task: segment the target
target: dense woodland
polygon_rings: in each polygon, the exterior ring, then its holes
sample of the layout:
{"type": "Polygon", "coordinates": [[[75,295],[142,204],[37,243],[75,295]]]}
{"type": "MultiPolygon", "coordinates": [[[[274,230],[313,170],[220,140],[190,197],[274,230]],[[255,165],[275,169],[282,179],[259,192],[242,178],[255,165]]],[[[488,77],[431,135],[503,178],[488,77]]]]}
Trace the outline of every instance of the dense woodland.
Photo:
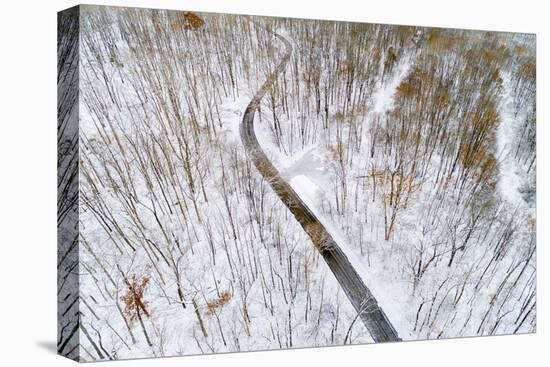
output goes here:
{"type": "MultiPolygon", "coordinates": [[[[80,6],[80,40],[62,44],[61,50],[79,48],[78,140],[67,131],[59,136],[70,146],[78,141],[78,167],[74,149],[60,151],[62,166],[77,170],[79,205],[73,205],[75,192],[60,195],[68,210],[78,210],[78,224],[61,218],[62,226],[78,226],[78,267],[80,293],[62,283],[59,293],[76,298],[61,313],[79,315],[59,327],[58,348],[86,361],[121,358],[334,345],[371,342],[371,337],[306,234],[247,158],[237,131],[247,103],[280,59],[283,46],[273,31],[292,42],[291,61],[264,98],[257,114],[257,134],[274,164],[289,178],[308,175],[298,163],[313,155],[321,168],[309,178],[318,188],[311,204],[336,235],[404,340],[534,332],[536,327],[536,218],[536,89],[535,42],[534,35],[309,20],[255,17],[141,9],[80,6]],[[78,346],[67,342],[78,334],[78,346]]],[[[72,267],[74,245],[60,254],[60,270],[72,267]]]]}

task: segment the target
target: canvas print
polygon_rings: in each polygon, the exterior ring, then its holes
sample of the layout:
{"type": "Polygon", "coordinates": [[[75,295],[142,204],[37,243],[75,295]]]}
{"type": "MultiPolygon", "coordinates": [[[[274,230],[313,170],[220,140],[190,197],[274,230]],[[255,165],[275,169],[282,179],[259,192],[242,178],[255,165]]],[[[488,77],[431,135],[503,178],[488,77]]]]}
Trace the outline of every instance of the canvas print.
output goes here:
{"type": "Polygon", "coordinates": [[[80,5],[58,14],[58,354],[80,361],[94,361],[511,334],[531,333],[536,331],[536,35],[529,34],[207,13],[202,12],[80,5]]]}

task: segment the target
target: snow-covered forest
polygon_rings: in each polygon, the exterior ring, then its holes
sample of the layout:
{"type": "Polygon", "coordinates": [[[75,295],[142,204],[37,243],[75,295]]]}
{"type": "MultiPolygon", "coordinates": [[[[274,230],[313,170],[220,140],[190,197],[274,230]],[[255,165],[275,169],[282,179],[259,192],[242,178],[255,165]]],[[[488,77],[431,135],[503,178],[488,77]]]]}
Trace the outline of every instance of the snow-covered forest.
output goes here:
{"type": "Polygon", "coordinates": [[[534,35],[478,31],[110,7],[82,6],[59,15],[59,184],[59,311],[58,352],[83,361],[368,343],[377,341],[315,239],[253,159],[255,153],[242,140],[245,110],[264,85],[265,92],[252,114],[252,132],[282,181],[288,184],[342,251],[402,341],[534,332],[536,328],[536,72],[534,35]]]}

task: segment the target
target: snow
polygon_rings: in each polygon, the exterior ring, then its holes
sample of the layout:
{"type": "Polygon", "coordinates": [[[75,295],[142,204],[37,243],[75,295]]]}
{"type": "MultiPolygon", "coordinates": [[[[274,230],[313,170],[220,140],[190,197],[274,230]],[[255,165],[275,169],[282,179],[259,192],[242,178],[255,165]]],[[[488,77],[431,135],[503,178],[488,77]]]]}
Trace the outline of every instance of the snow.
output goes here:
{"type": "MultiPolygon", "coordinates": [[[[346,238],[331,219],[323,213],[321,208],[324,198],[330,193],[325,190],[331,188],[331,180],[324,162],[324,156],[318,144],[312,144],[290,156],[282,153],[277,147],[266,128],[257,123],[255,130],[260,144],[279,168],[282,175],[323,224],[346,255],[353,266],[377,300],[379,304],[393,324],[402,340],[412,339],[413,335],[409,333],[411,320],[404,315],[409,315],[411,311],[408,302],[404,302],[403,295],[407,293],[406,288],[408,284],[401,285],[391,274],[387,274],[388,269],[379,263],[368,266],[364,258],[356,252],[357,246],[350,246],[346,238]],[[391,282],[394,286],[388,286],[391,282]]],[[[380,87],[373,97],[375,107],[373,112],[379,114],[391,109],[396,88],[407,75],[411,63],[410,58],[407,57],[400,61],[390,79],[380,87]]]]}
{"type": "Polygon", "coordinates": [[[345,236],[341,232],[332,222],[319,208],[321,198],[327,193],[305,175],[295,175],[290,181],[290,184],[321,222],[348,258],[348,259],[363,281],[370,290],[390,320],[394,321],[393,325],[400,337],[404,340],[408,339],[412,336],[408,333],[409,325],[408,320],[402,316],[407,314],[408,305],[403,301],[402,297],[405,292],[397,287],[389,287],[385,286],[386,281],[382,278],[388,275],[382,276],[378,273],[386,271],[383,268],[367,267],[365,261],[348,243],[345,236]]]}
{"type": "MultiPolygon", "coordinates": [[[[236,88],[217,79],[197,78],[196,112],[198,128],[190,152],[196,192],[194,197],[188,187],[181,152],[162,154],[189,128],[187,119],[165,129],[176,109],[169,108],[165,118],[154,114],[156,106],[171,106],[163,90],[141,99],[127,87],[139,65],[128,65],[118,70],[108,62],[105,66],[114,97],[121,105],[116,109],[102,79],[92,72],[82,75],[82,95],[101,98],[106,110],[91,109],[83,102],[80,111],[83,165],[92,175],[93,186],[81,176],[82,188],[90,198],[101,197],[101,209],[108,208],[108,222],[117,221],[117,228],[108,230],[83,203],[81,232],[96,254],[83,247],[80,255],[84,270],[80,277],[82,298],[92,306],[99,320],[86,313],[82,322],[101,331],[104,344],[120,358],[157,355],[192,354],[341,344],[356,313],[332,274],[300,226],[246,157],[238,131],[245,109],[282,46],[280,40],[265,37],[262,44],[273,43],[274,50],[257,49],[257,31],[249,42],[233,39],[243,48],[235,49],[232,41],[220,43],[234,57],[236,88]],[[126,288],[115,265],[119,265],[127,274],[146,273],[152,278],[146,295],[153,318],[145,320],[155,346],[148,347],[137,322],[132,326],[137,342],[131,345],[124,321],[115,303],[126,288]],[[161,252],[150,249],[152,241],[166,254],[181,256],[176,269],[161,260],[150,260],[161,252]],[[207,311],[222,291],[231,291],[232,299],[214,315],[207,311]],[[180,275],[188,308],[183,309],[177,298],[175,272],[180,275]],[[203,338],[191,300],[195,298],[209,334],[203,338]],[[134,253],[125,248],[117,229],[139,248],[134,253]],[[131,181],[134,192],[124,192],[125,181],[131,181]],[[189,207],[184,216],[179,213],[182,200],[189,207]],[[154,181],[159,172],[169,173],[164,180],[154,181]],[[160,267],[159,275],[149,267],[152,262],[160,267]],[[197,200],[197,214],[191,205],[191,199],[197,200]],[[142,225],[136,226],[133,215],[139,216],[142,225]],[[114,132],[124,148],[114,142],[114,132]],[[201,185],[209,198],[202,198],[201,185]],[[116,163],[128,163],[121,169],[116,163]]],[[[466,231],[470,212],[458,205],[453,183],[436,191],[429,180],[399,214],[393,238],[384,240],[384,188],[373,189],[367,175],[371,167],[383,168],[388,159],[381,150],[370,156],[371,126],[394,107],[396,88],[417,63],[417,49],[404,49],[393,71],[382,82],[376,77],[361,98],[357,116],[334,119],[343,109],[339,102],[329,102],[326,128],[323,112],[316,114],[314,96],[305,93],[300,60],[279,78],[288,85],[286,102],[277,101],[276,111],[282,132],[278,143],[274,136],[271,106],[264,101],[255,118],[255,130],[259,143],[275,166],[332,235],[404,340],[490,333],[471,324],[463,329],[471,311],[473,320],[481,321],[506,270],[523,257],[531,239],[529,230],[522,227],[510,237],[510,256],[505,255],[496,271],[493,266],[478,290],[472,290],[471,272],[478,276],[486,265],[489,270],[492,251],[502,234],[498,230],[523,223],[525,204],[519,190],[525,178],[510,152],[517,132],[511,88],[506,74],[499,109],[502,119],[496,135],[496,150],[500,174],[497,190],[510,206],[522,209],[517,213],[501,207],[490,214],[496,219],[484,233],[473,232],[468,248],[459,251],[453,267],[447,267],[448,255],[445,251],[413,291],[413,271],[431,252],[420,253],[419,246],[449,246],[452,230],[447,228],[451,210],[467,219],[454,222],[456,233],[466,231]],[[353,157],[341,165],[334,157],[337,125],[343,147],[354,134],[362,143],[345,154],[353,157]],[[440,320],[426,318],[428,306],[419,312],[424,301],[442,309],[440,320]],[[446,294],[454,295],[463,281],[466,289],[462,304],[454,306],[446,294]],[[426,217],[435,198],[441,207],[430,224],[426,217]],[[427,323],[424,330],[413,330],[417,311],[427,323]],[[337,208],[337,197],[342,191],[348,195],[346,209],[337,208]],[[291,94],[298,89],[305,100],[295,104],[291,94]],[[445,280],[450,282],[442,292],[438,299],[437,286],[445,280]]],[[[221,76],[225,59],[211,51],[217,41],[206,32],[184,40],[199,51],[195,54],[179,53],[180,43],[173,47],[183,63],[192,64],[196,74],[221,76]]],[[[277,32],[290,40],[297,54],[302,40],[291,38],[300,28],[277,26],[277,32]]],[[[352,343],[372,342],[362,322],[354,324],[352,343]]],[[[181,81],[178,113],[186,114],[188,85],[181,81]]],[[[134,57],[125,41],[117,44],[123,58],[134,57]]],[[[82,69],[97,67],[91,53],[82,60],[82,69]]],[[[334,90],[336,101],[345,84],[336,77],[334,90]]],[[[523,294],[510,293],[510,298],[525,302],[529,289],[523,294]]],[[[435,153],[428,165],[439,166],[440,157],[435,153]]],[[[173,82],[164,79],[169,73],[159,73],[160,85],[173,82]]],[[[497,333],[511,330],[506,318],[501,329],[497,333]]],[[[321,75],[321,85],[327,82],[326,67],[321,75]]],[[[238,28],[244,18],[238,18],[232,25],[238,28]]],[[[530,283],[520,278],[518,287],[530,283]]],[[[499,314],[489,316],[492,324],[499,314]]],[[[144,81],[143,90],[152,88],[144,81]]],[[[459,245],[464,236],[457,235],[459,245]]]]}
{"type": "Polygon", "coordinates": [[[243,112],[246,108],[254,92],[247,90],[245,92],[241,91],[240,95],[235,99],[229,97],[223,100],[219,108],[220,110],[220,118],[222,121],[222,129],[219,135],[239,145],[240,141],[239,128],[243,116],[243,112]]]}
{"type": "Polygon", "coordinates": [[[519,190],[525,180],[521,175],[521,171],[517,165],[512,153],[512,144],[514,140],[518,135],[517,126],[523,114],[516,116],[510,78],[508,74],[503,75],[503,90],[499,108],[500,116],[500,124],[497,133],[497,155],[499,163],[499,171],[500,177],[497,184],[499,192],[513,207],[519,206],[525,209],[526,203],[519,190]]]}
{"type": "Polygon", "coordinates": [[[315,204],[318,199],[319,195],[321,191],[320,187],[318,186],[305,175],[296,175],[289,181],[292,187],[310,208],[315,211],[315,204]]]}
{"type": "Polygon", "coordinates": [[[374,106],[373,111],[376,113],[384,113],[392,108],[396,89],[409,72],[411,63],[410,56],[407,55],[400,60],[395,71],[390,78],[389,82],[383,83],[378,87],[373,98],[374,100],[374,106]]]}

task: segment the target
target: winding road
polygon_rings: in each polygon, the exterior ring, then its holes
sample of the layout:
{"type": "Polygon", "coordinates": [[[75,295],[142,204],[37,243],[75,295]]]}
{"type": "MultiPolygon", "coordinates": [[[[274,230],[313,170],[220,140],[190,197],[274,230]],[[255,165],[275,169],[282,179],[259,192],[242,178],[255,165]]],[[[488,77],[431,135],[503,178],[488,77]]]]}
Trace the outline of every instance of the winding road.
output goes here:
{"type": "Polygon", "coordinates": [[[289,61],[292,50],[292,45],[287,39],[273,31],[269,31],[285,45],[285,53],[277,67],[268,77],[247,106],[240,127],[240,135],[248,156],[263,177],[267,180],[274,191],[291,212],[309,236],[316,248],[322,256],[342,288],[375,342],[401,341],[396,331],[374,297],[352,265],[345,254],[311,209],[306,205],[292,187],[282,177],[262,149],[259,143],[254,130],[254,115],[259,106],[262,99],[289,61]]]}

